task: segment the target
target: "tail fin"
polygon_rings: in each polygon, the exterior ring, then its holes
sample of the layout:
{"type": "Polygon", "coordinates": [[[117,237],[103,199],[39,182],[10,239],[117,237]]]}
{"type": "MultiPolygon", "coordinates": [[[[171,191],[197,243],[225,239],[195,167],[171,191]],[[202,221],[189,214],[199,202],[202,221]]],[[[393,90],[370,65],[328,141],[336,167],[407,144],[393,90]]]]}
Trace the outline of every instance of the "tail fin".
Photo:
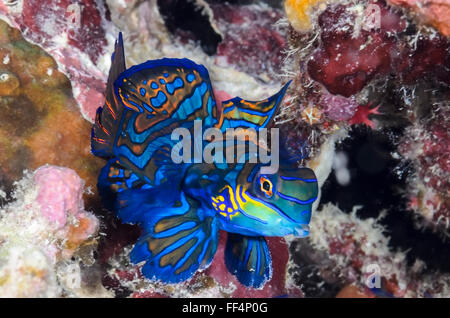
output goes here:
{"type": "Polygon", "coordinates": [[[109,73],[106,90],[106,96],[105,105],[97,109],[95,121],[91,134],[91,143],[92,153],[97,156],[104,157],[113,157],[113,146],[117,131],[119,127],[118,122],[120,120],[123,109],[123,107],[119,99],[114,95],[114,83],[117,77],[126,69],[125,62],[124,48],[123,44],[122,33],[119,33],[119,37],[115,44],[115,49],[112,58],[112,64],[109,73]]]}

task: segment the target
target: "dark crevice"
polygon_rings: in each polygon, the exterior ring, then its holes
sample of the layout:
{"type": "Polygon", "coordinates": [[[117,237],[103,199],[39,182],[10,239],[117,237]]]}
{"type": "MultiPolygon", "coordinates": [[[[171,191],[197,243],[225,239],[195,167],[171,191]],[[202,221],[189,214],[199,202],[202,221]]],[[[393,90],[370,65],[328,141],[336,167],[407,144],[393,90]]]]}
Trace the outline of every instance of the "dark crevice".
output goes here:
{"type": "Polygon", "coordinates": [[[417,258],[424,261],[427,266],[426,271],[435,271],[450,272],[450,241],[444,241],[441,235],[430,229],[420,229],[417,225],[417,216],[414,212],[407,209],[407,197],[406,193],[407,179],[413,172],[410,164],[401,161],[392,157],[391,153],[395,151],[397,143],[402,136],[402,128],[391,128],[378,131],[373,131],[364,126],[358,126],[350,131],[349,136],[336,147],[336,152],[343,151],[348,155],[348,167],[350,171],[351,179],[349,184],[345,186],[338,183],[333,172],[322,188],[322,194],[321,205],[331,202],[347,213],[351,212],[355,204],[364,206],[357,212],[357,216],[363,219],[371,217],[377,217],[382,211],[386,211],[386,216],[379,221],[386,229],[386,233],[390,238],[390,248],[406,251],[408,264],[412,265],[417,258]],[[401,166],[404,171],[398,171],[401,166]]]}
{"type": "Polygon", "coordinates": [[[225,3],[241,5],[256,4],[265,3],[270,6],[276,8],[282,8],[282,7],[284,0],[206,0],[206,2],[211,3],[221,3],[219,4],[225,3]]]}
{"type": "Polygon", "coordinates": [[[222,39],[221,35],[217,33],[211,25],[209,18],[204,9],[199,4],[194,1],[178,0],[158,0],[158,4],[159,10],[165,22],[166,26],[170,32],[184,42],[191,40],[198,41],[202,49],[207,55],[215,55],[218,46],[222,39]]]}
{"type": "Polygon", "coordinates": [[[336,280],[332,274],[327,273],[327,269],[332,268],[333,266],[331,261],[323,264],[323,259],[326,257],[323,252],[315,250],[306,240],[301,239],[293,241],[289,248],[290,248],[290,254],[292,258],[292,262],[296,265],[289,269],[289,272],[294,281],[295,285],[299,287],[307,298],[312,297],[330,298],[336,296],[339,291],[343,286],[342,282],[336,280]]]}
{"type": "Polygon", "coordinates": [[[407,174],[403,174],[400,179],[393,173],[398,165],[400,160],[393,159],[391,154],[396,148],[392,140],[393,138],[397,139],[401,134],[401,129],[393,129],[387,130],[383,133],[372,131],[365,126],[361,125],[351,130],[348,137],[336,146],[336,152],[343,152],[347,155],[348,161],[347,167],[350,173],[350,183],[345,186],[339,185],[333,172],[330,176],[323,187],[322,203],[331,202],[338,205],[343,211],[351,211],[355,205],[363,205],[363,208],[358,211],[357,215],[362,218],[377,217],[382,209],[390,209],[403,205],[404,201],[399,189],[405,189],[407,174]]]}

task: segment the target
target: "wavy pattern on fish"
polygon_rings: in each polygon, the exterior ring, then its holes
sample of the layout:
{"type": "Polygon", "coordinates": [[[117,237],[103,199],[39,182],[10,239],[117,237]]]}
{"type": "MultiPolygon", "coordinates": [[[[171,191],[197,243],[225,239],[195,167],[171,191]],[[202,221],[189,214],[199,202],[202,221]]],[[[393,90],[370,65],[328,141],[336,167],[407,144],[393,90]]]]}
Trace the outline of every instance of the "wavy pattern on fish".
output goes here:
{"type": "Polygon", "coordinates": [[[186,59],[165,59],[149,61],[126,69],[122,38],[120,34],[113,55],[107,86],[105,106],[98,109],[95,123],[92,130],[92,153],[108,160],[99,177],[98,186],[105,205],[116,212],[123,222],[137,224],[142,227],[143,233],[130,254],[131,262],[143,263],[142,272],[147,278],[168,283],[179,283],[191,278],[197,270],[206,268],[211,262],[217,249],[219,229],[229,232],[225,256],[227,267],[245,287],[261,288],[272,275],[271,256],[264,236],[307,235],[313,202],[317,199],[318,187],[314,172],[307,168],[299,168],[291,162],[281,162],[277,174],[261,174],[262,163],[252,163],[250,159],[256,154],[249,149],[268,148],[260,143],[254,134],[270,126],[288,87],[289,82],[276,94],[262,101],[249,101],[236,97],[222,103],[221,107],[217,107],[208,73],[205,67],[186,59]],[[173,163],[171,156],[172,149],[178,141],[170,139],[175,128],[185,128],[190,131],[191,144],[202,152],[214,147],[216,161],[212,162],[173,163]],[[227,133],[230,128],[241,130],[232,143],[223,143],[224,139],[195,140],[195,123],[199,119],[204,127],[227,133]],[[225,162],[227,150],[235,150],[232,162],[225,162]]]}

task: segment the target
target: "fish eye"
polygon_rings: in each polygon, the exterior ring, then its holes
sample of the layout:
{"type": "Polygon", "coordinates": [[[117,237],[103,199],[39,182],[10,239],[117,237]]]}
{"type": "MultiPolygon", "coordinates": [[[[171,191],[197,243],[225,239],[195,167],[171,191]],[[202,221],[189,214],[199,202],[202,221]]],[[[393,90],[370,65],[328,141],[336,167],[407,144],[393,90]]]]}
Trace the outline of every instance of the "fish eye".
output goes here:
{"type": "Polygon", "coordinates": [[[268,179],[262,176],[261,175],[259,182],[260,180],[261,191],[269,198],[273,196],[272,187],[272,182],[268,179]]]}

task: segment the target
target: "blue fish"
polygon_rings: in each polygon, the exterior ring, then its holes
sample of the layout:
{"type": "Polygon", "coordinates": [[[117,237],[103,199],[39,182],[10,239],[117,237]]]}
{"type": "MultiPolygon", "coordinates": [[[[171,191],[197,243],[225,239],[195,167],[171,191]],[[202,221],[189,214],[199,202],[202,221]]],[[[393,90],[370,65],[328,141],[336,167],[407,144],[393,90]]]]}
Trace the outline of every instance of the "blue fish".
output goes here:
{"type": "MultiPolygon", "coordinates": [[[[126,69],[123,43],[121,33],[116,43],[107,85],[105,106],[98,108],[92,132],[91,142],[93,154],[108,160],[98,179],[98,189],[105,205],[116,212],[118,217],[125,223],[139,224],[143,231],[130,254],[130,260],[136,264],[144,262],[142,272],[148,279],[168,283],[178,283],[188,280],[199,270],[206,269],[211,263],[218,246],[219,230],[228,231],[228,237],[225,250],[226,267],[243,285],[253,288],[262,288],[272,275],[272,260],[265,236],[283,236],[291,234],[302,237],[308,235],[312,206],[318,195],[318,187],[315,173],[309,168],[300,168],[288,160],[281,160],[277,174],[261,174],[262,163],[250,163],[251,152],[246,150],[241,153],[244,159],[229,163],[212,162],[174,163],[171,157],[171,151],[178,141],[170,138],[175,127],[194,131],[194,121],[201,120],[204,127],[217,129],[225,133],[227,128],[253,129],[257,131],[270,126],[289,84],[285,85],[277,94],[262,101],[253,102],[237,97],[222,103],[221,108],[216,104],[208,72],[205,67],[186,59],[167,59],[152,60],[126,69]]],[[[247,150],[251,143],[261,148],[252,138],[235,138],[232,146],[247,150]]],[[[220,143],[220,140],[201,141],[196,147],[203,151],[210,143],[220,143]]],[[[217,144],[215,155],[224,156],[230,145],[221,147],[217,144]]]]}

